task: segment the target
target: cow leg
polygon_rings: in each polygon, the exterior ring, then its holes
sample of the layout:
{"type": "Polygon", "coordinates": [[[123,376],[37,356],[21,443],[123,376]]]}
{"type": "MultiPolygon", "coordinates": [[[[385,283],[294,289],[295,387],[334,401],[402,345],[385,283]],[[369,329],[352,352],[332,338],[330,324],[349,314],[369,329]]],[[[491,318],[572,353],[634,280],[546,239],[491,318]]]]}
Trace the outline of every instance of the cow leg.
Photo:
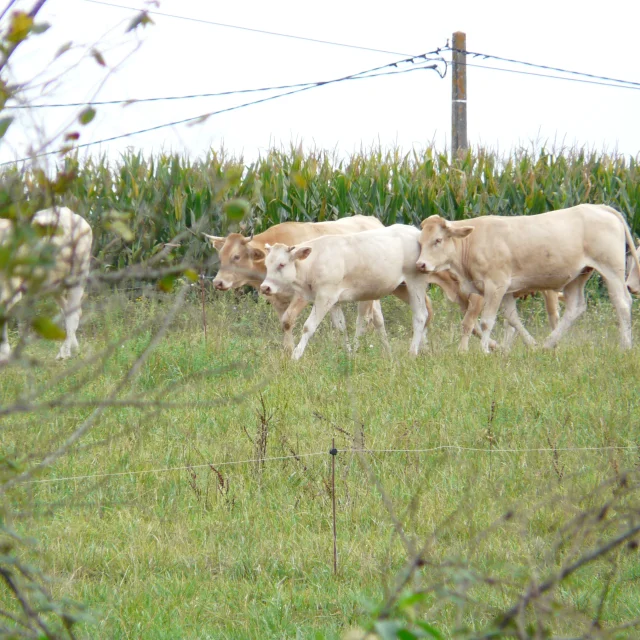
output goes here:
{"type": "Polygon", "coordinates": [[[468,351],[469,338],[471,333],[477,331],[481,338],[481,334],[476,327],[477,320],[481,312],[484,300],[483,297],[477,294],[470,294],[467,300],[466,310],[463,309],[463,303],[459,305],[464,312],[464,316],[462,322],[462,334],[459,346],[457,351],[464,352],[468,351]]]}
{"type": "Polygon", "coordinates": [[[386,354],[390,356],[391,354],[391,348],[388,339],[385,327],[384,318],[382,312],[380,300],[373,301],[372,310],[372,316],[373,324],[382,342],[386,354]]]}
{"type": "Polygon", "coordinates": [[[554,348],[564,334],[570,327],[582,314],[586,309],[586,301],[584,293],[584,285],[591,275],[591,270],[587,273],[582,273],[574,280],[565,286],[563,293],[565,300],[565,311],[557,326],[547,338],[544,344],[544,348],[554,348]]]}
{"type": "Polygon", "coordinates": [[[0,363],[8,361],[10,356],[10,345],[8,339],[8,320],[5,318],[2,322],[2,329],[0,343],[0,363]]]}
{"type": "Polygon", "coordinates": [[[543,297],[550,327],[553,331],[557,327],[559,320],[559,311],[558,294],[556,291],[548,290],[542,290],[541,293],[543,297]]]}
{"type": "Polygon", "coordinates": [[[482,332],[481,345],[484,352],[488,354],[490,350],[491,332],[495,324],[497,313],[502,301],[506,287],[497,285],[490,281],[485,281],[484,302],[484,306],[482,311],[480,324],[482,332]]]}
{"type": "MultiPolygon", "coordinates": [[[[503,306],[506,320],[512,329],[517,330],[527,345],[528,346],[532,347],[536,345],[535,340],[525,328],[522,323],[517,312],[516,300],[513,295],[508,294],[503,297],[503,306]]],[[[504,345],[505,349],[510,348],[513,341],[514,333],[513,331],[509,333],[505,332],[505,336],[504,345]]]]}
{"type": "Polygon", "coordinates": [[[329,298],[317,296],[313,308],[303,328],[303,334],[298,344],[294,350],[292,356],[292,360],[299,360],[303,354],[306,347],[309,341],[326,315],[337,302],[337,298],[329,298]]]}
{"type": "Polygon", "coordinates": [[[630,294],[623,279],[614,272],[608,273],[609,270],[602,270],[602,275],[608,290],[610,300],[616,311],[620,332],[620,343],[622,349],[630,349],[632,345],[631,316],[632,299],[630,294]]]}
{"type": "Polygon", "coordinates": [[[426,301],[426,281],[422,278],[406,281],[409,299],[409,303],[412,313],[413,335],[410,347],[410,355],[417,356],[424,338],[426,342],[426,324],[428,317],[428,311],[426,301]]]}
{"type": "Polygon", "coordinates": [[[288,303],[281,300],[274,299],[272,303],[278,314],[283,334],[283,346],[286,353],[291,353],[294,348],[293,328],[298,316],[307,304],[306,300],[298,296],[294,296],[288,303]]]}
{"type": "Polygon", "coordinates": [[[343,338],[345,348],[347,352],[351,352],[351,348],[349,343],[345,317],[342,308],[337,305],[330,308],[330,315],[333,326],[340,332],[343,338]]]}
{"type": "Polygon", "coordinates": [[[76,333],[82,313],[81,307],[81,303],[84,292],[84,286],[77,286],[70,289],[61,297],[59,301],[64,317],[65,323],[66,337],[61,347],[56,359],[66,359],[72,356],[72,350],[78,350],[79,346],[77,340],[76,333]]]}

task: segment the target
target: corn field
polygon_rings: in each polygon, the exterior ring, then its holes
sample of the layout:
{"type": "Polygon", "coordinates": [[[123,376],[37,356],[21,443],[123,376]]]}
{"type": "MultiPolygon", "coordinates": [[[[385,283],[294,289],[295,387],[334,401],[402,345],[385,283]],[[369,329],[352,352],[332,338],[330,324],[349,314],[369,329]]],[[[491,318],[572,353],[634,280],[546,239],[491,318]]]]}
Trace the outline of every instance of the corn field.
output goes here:
{"type": "MultiPolygon", "coordinates": [[[[94,254],[103,266],[120,268],[149,257],[179,237],[173,256],[199,258],[206,252],[198,231],[222,235],[234,229],[259,231],[286,220],[307,221],[326,220],[356,213],[377,216],[386,226],[397,222],[416,224],[429,215],[438,214],[452,220],[489,214],[508,215],[534,214],[587,202],[608,204],[623,212],[635,233],[640,233],[640,168],[637,159],[577,150],[559,153],[519,151],[506,158],[485,150],[470,151],[452,163],[446,154],[429,148],[422,155],[378,150],[336,161],[329,153],[272,150],[251,165],[213,150],[205,159],[193,160],[173,154],[146,158],[139,153],[130,153],[113,163],[104,158],[83,160],[66,159],[58,168],[62,203],[89,219],[94,231],[94,254]]],[[[29,201],[36,198],[39,182],[37,172],[20,173],[15,168],[0,174],[3,183],[18,185],[29,201]]]]}

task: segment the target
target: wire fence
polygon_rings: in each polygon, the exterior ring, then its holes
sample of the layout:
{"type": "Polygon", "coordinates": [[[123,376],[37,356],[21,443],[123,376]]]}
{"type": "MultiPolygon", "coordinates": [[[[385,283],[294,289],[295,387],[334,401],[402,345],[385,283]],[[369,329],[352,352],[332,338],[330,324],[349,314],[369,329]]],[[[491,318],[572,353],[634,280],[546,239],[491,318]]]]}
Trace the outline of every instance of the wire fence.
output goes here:
{"type": "Polygon", "coordinates": [[[455,445],[440,445],[428,448],[412,449],[361,449],[353,448],[303,453],[280,456],[256,458],[233,461],[212,462],[193,465],[188,465],[150,469],[103,473],[30,480],[21,484],[45,484],[102,478],[156,474],[179,471],[228,466],[269,462],[340,454],[363,454],[367,455],[389,453],[433,453],[441,451],[451,451],[493,454],[516,453],[523,453],[608,451],[617,450],[635,451],[640,449],[640,445],[614,445],[595,447],[550,447],[528,448],[490,448],[470,447],[455,445]]]}

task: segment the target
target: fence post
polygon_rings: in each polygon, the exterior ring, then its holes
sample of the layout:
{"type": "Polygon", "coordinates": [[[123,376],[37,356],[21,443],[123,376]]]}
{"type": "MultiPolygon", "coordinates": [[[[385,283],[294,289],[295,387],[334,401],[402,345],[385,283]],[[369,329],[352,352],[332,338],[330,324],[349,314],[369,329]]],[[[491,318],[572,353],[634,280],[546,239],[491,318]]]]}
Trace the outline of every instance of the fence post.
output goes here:
{"type": "Polygon", "coordinates": [[[467,90],[466,67],[466,33],[456,31],[453,35],[452,74],[452,127],[451,150],[452,160],[459,156],[459,152],[467,148],[467,90]]]}
{"type": "Polygon", "coordinates": [[[337,450],[335,447],[335,438],[332,438],[332,447],[329,453],[332,457],[332,468],[331,481],[333,526],[333,560],[334,574],[337,574],[337,541],[336,518],[336,508],[335,485],[335,459],[337,454],[337,450]]]}

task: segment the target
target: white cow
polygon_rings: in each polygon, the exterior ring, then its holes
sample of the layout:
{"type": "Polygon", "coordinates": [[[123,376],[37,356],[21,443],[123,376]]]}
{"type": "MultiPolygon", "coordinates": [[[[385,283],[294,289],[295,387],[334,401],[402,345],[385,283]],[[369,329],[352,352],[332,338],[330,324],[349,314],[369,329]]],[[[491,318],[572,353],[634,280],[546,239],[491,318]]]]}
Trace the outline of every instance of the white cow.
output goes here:
{"type": "MultiPolygon", "coordinates": [[[[415,266],[420,251],[419,242],[420,232],[414,227],[398,224],[389,227],[342,236],[326,236],[294,246],[276,244],[267,248],[268,253],[265,262],[267,274],[259,289],[266,297],[289,291],[315,303],[303,329],[303,335],[293,354],[293,359],[298,360],[302,355],[308,342],[325,316],[338,302],[375,300],[393,293],[402,285],[406,285],[406,294],[402,297],[411,307],[413,318],[413,337],[410,349],[412,355],[418,354],[428,316],[426,297],[427,276],[418,272],[415,266]]],[[[384,343],[388,347],[383,325],[379,326],[374,317],[374,325],[380,332],[384,343]]]]}
{"type": "Polygon", "coordinates": [[[486,216],[463,221],[450,222],[433,215],[422,222],[421,251],[416,267],[424,273],[449,269],[453,271],[467,294],[473,293],[484,297],[481,319],[483,349],[488,353],[490,336],[500,304],[504,300],[507,319],[530,344],[534,342],[521,324],[515,310],[514,293],[547,289],[563,292],[566,306],[564,315],[545,343],[545,347],[554,347],[571,325],[586,309],[584,286],[594,270],[598,271],[606,282],[610,299],[617,312],[622,348],[631,348],[631,299],[625,283],[625,245],[628,245],[637,266],[638,259],[628,226],[620,213],[604,205],[580,205],[570,208],[531,216],[486,216]]]}
{"type": "MultiPolygon", "coordinates": [[[[35,250],[40,251],[47,245],[53,245],[55,249],[53,267],[38,266],[20,271],[16,267],[10,277],[0,271],[0,303],[4,308],[4,317],[0,321],[2,333],[0,343],[0,361],[8,361],[10,354],[6,313],[22,297],[22,293],[31,286],[40,289],[50,290],[60,306],[64,315],[66,336],[57,356],[58,360],[71,357],[72,349],[78,349],[76,333],[81,315],[81,303],[90,267],[92,231],[86,220],[65,207],[42,210],[33,215],[32,225],[42,228],[43,238],[36,243],[35,250]]],[[[5,219],[0,219],[0,245],[11,243],[12,222],[5,219]]],[[[18,256],[25,251],[20,247],[18,256]]]]}

